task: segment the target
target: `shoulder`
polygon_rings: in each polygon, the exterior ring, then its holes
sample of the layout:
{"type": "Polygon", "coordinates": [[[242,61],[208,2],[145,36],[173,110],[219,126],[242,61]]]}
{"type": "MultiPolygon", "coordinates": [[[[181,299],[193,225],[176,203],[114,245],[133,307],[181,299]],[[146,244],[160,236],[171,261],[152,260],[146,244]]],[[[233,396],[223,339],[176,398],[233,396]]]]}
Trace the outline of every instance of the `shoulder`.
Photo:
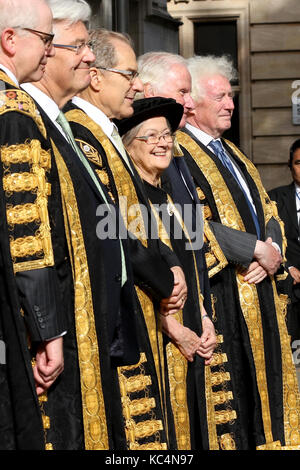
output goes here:
{"type": "Polygon", "coordinates": [[[40,113],[31,97],[24,91],[20,89],[16,88],[9,88],[11,89],[1,90],[0,93],[0,117],[9,117],[13,112],[14,120],[14,124],[16,124],[16,119],[24,120],[25,118],[30,119],[34,122],[43,136],[46,137],[46,129],[42,119],[40,113]]]}
{"type": "Polygon", "coordinates": [[[292,189],[293,184],[289,184],[291,185],[285,185],[278,187],[272,189],[268,191],[268,195],[269,195],[271,199],[274,198],[282,196],[290,192],[292,192],[293,187],[292,189]]]}

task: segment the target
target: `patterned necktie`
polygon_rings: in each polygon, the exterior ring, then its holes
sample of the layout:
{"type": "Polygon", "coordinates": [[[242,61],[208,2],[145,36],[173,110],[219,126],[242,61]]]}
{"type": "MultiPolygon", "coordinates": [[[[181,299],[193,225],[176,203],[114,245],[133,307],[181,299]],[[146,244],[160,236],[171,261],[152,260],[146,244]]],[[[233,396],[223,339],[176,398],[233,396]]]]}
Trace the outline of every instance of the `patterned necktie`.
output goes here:
{"type": "Polygon", "coordinates": [[[218,140],[212,140],[209,144],[214,151],[215,155],[219,158],[222,163],[230,172],[235,179],[238,184],[244,195],[250,211],[254,222],[258,238],[260,238],[260,229],[258,220],[257,215],[254,210],[251,202],[247,194],[241,184],[232,164],[231,160],[226,153],[220,141],[218,140]]]}
{"type": "MultiPolygon", "coordinates": [[[[105,194],[95,174],[88,161],[81,151],[76,143],[75,139],[68,121],[61,110],[56,120],[63,130],[65,134],[68,141],[88,172],[95,184],[102,198],[110,211],[111,211],[110,207],[105,194]]],[[[122,264],[122,286],[124,285],[127,279],[127,274],[125,258],[123,246],[120,239],[121,256],[122,264]]]]}
{"type": "Polygon", "coordinates": [[[111,135],[117,149],[119,151],[127,165],[131,172],[132,173],[133,173],[128,157],[127,153],[124,146],[123,142],[119,134],[118,130],[114,124],[112,135],[111,133],[111,135]]]}

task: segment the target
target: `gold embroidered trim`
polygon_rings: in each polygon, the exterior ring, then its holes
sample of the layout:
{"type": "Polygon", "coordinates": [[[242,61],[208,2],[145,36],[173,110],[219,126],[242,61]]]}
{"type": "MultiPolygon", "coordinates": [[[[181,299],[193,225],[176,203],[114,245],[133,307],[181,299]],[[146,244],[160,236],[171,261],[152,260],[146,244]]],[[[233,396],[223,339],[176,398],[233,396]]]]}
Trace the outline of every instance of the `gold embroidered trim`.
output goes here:
{"type": "MultiPolygon", "coordinates": [[[[149,422],[160,422],[162,428],[155,432],[155,444],[157,444],[156,449],[160,449],[162,444],[160,441],[161,437],[159,431],[163,429],[162,421],[156,420],[155,417],[155,411],[156,403],[155,399],[150,397],[150,393],[151,391],[149,387],[152,383],[151,376],[145,375],[145,370],[144,365],[146,361],[145,353],[141,353],[139,363],[133,366],[124,366],[118,368],[119,381],[123,412],[123,415],[125,419],[125,433],[126,435],[128,448],[132,449],[139,445],[137,441],[140,437],[140,434],[136,432],[136,426],[140,425],[139,429],[143,429],[143,423],[145,423],[145,429],[149,429],[149,422]],[[151,421],[146,417],[137,425],[133,417],[144,415],[147,413],[151,415],[151,421]],[[131,399],[131,393],[136,393],[143,392],[144,394],[143,398],[131,399]],[[137,374],[128,376],[125,374],[128,372],[132,373],[133,370],[137,374]]],[[[153,433],[148,434],[144,437],[150,437],[153,433]]]]}
{"type": "Polygon", "coordinates": [[[219,405],[224,403],[229,400],[233,400],[233,393],[230,391],[226,392],[220,391],[218,392],[213,392],[212,396],[214,405],[219,405]]]}
{"type": "MultiPolygon", "coordinates": [[[[267,382],[266,375],[266,368],[264,352],[264,342],[262,334],[262,326],[259,302],[255,285],[249,285],[243,281],[243,276],[237,276],[240,301],[243,314],[246,321],[256,370],[257,383],[261,401],[263,422],[265,435],[267,443],[273,441],[267,382]]],[[[240,215],[233,200],[230,192],[221,174],[213,161],[190,136],[184,133],[178,132],[180,138],[178,140],[189,152],[201,170],[211,187],[222,224],[238,230],[246,231],[240,215]]],[[[227,142],[233,150],[242,160],[245,164],[250,175],[258,185],[260,187],[257,175],[257,171],[253,165],[241,153],[236,147],[227,142]]],[[[262,197],[262,206],[266,213],[265,201],[262,197]]]]}
{"type": "Polygon", "coordinates": [[[216,340],[217,338],[217,344],[222,344],[224,342],[223,335],[217,335],[216,340]]]}
{"type": "Polygon", "coordinates": [[[216,424],[218,424],[216,418],[216,414],[214,406],[212,386],[213,382],[212,379],[211,366],[205,366],[205,385],[206,407],[207,421],[209,440],[209,450],[219,450],[217,431],[216,424]]]}
{"type": "Polygon", "coordinates": [[[208,274],[210,278],[214,276],[228,265],[228,262],[221,249],[211,229],[210,230],[209,223],[204,219],[204,240],[208,245],[208,250],[205,254],[206,261],[208,269],[208,274]]]}
{"type": "Polygon", "coordinates": [[[229,381],[231,380],[230,373],[228,372],[215,372],[211,374],[211,378],[212,386],[217,386],[223,383],[224,382],[229,381]]]}
{"type": "Polygon", "coordinates": [[[281,342],[282,366],[283,394],[284,416],[284,424],[285,444],[288,446],[300,446],[300,397],[297,377],[292,355],[288,333],[285,320],[287,304],[287,296],[278,296],[275,285],[273,282],[273,290],[276,307],[277,319],[281,342]]]}
{"type": "Polygon", "coordinates": [[[146,376],[141,374],[142,375],[132,376],[134,377],[125,378],[124,376],[120,377],[119,375],[120,386],[122,396],[125,395],[143,390],[146,387],[151,385],[152,381],[151,376],[146,376]]]}
{"type": "Polygon", "coordinates": [[[215,418],[216,422],[218,425],[233,421],[237,418],[237,415],[235,410],[227,411],[221,410],[223,411],[215,411],[215,418]]]}
{"type": "Polygon", "coordinates": [[[132,400],[129,404],[128,402],[130,416],[136,416],[148,413],[156,406],[156,403],[154,398],[144,398],[140,399],[132,400]]]}
{"type": "Polygon", "coordinates": [[[166,443],[162,443],[153,442],[146,444],[142,444],[134,443],[130,444],[130,446],[129,450],[167,450],[167,446],[166,443]]]}
{"type": "Polygon", "coordinates": [[[219,437],[219,441],[221,450],[236,450],[236,445],[233,437],[232,434],[228,433],[224,434],[219,437]]]}
{"type": "MultiPolygon", "coordinates": [[[[76,122],[89,130],[99,142],[102,146],[106,154],[109,167],[111,171],[119,198],[125,195],[129,209],[132,205],[136,208],[140,207],[139,200],[132,180],[123,162],[112,143],[99,126],[83,112],[80,110],[73,110],[66,113],[66,117],[71,122],[76,122]]],[[[165,392],[165,380],[163,372],[165,367],[164,362],[163,339],[161,330],[157,330],[156,319],[156,315],[151,297],[138,287],[135,287],[144,318],[149,338],[155,366],[156,373],[158,378],[159,390],[163,414],[165,415],[165,429],[167,434],[167,418],[165,406],[166,401],[165,392]]],[[[141,211],[140,216],[140,230],[138,237],[143,245],[147,247],[147,236],[141,211]]],[[[127,207],[120,202],[120,210],[126,226],[130,231],[130,224],[131,220],[129,211],[127,211],[127,207]]],[[[103,178],[102,172],[99,176],[103,178]]],[[[135,212],[134,217],[138,216],[135,212]]]]}
{"type": "Polygon", "coordinates": [[[102,167],[103,165],[102,158],[98,151],[90,144],[80,139],[76,138],[76,142],[78,143],[80,148],[82,151],[91,162],[102,167]]]}
{"type": "MultiPolygon", "coordinates": [[[[34,102],[30,96],[24,91],[20,89],[16,88],[17,89],[11,89],[0,91],[0,115],[4,114],[8,112],[18,112],[22,114],[26,115],[32,118],[36,123],[40,131],[44,138],[46,138],[46,129],[43,122],[39,112],[34,102]]],[[[8,77],[3,71],[0,71],[0,80],[15,86],[15,85],[8,77]]]]}
{"type": "Polygon", "coordinates": [[[213,358],[210,364],[211,367],[214,367],[218,365],[222,364],[229,361],[228,360],[226,353],[213,353],[213,358]]]}
{"type": "Polygon", "coordinates": [[[163,430],[162,420],[150,420],[137,423],[130,419],[130,423],[126,423],[126,428],[125,428],[127,439],[128,441],[133,442],[151,436],[159,431],[163,430]]]}
{"type": "Polygon", "coordinates": [[[29,203],[27,204],[15,206],[7,205],[7,220],[8,224],[12,226],[16,224],[27,224],[36,221],[40,220],[39,209],[37,205],[29,203]]]}
{"type": "Polygon", "coordinates": [[[15,240],[10,240],[10,245],[11,255],[13,259],[22,258],[39,254],[41,255],[43,252],[43,244],[41,239],[37,237],[29,236],[30,237],[19,238],[15,240]]]}
{"type": "Polygon", "coordinates": [[[31,165],[34,164],[39,164],[43,168],[49,170],[51,167],[51,156],[50,151],[48,152],[41,148],[39,154],[33,151],[31,144],[20,144],[7,147],[1,147],[1,160],[4,165],[8,167],[15,164],[28,163],[31,165]],[[38,156],[38,161],[33,161],[37,158],[38,156]]]}
{"type": "Polygon", "coordinates": [[[102,386],[98,344],[88,266],[80,220],[73,184],[64,161],[53,142],[52,143],[59,175],[65,220],[65,228],[68,235],[70,258],[72,262],[73,273],[75,308],[75,320],[79,363],[81,382],[81,389],[85,446],[86,450],[109,450],[106,416],[102,386]]]}

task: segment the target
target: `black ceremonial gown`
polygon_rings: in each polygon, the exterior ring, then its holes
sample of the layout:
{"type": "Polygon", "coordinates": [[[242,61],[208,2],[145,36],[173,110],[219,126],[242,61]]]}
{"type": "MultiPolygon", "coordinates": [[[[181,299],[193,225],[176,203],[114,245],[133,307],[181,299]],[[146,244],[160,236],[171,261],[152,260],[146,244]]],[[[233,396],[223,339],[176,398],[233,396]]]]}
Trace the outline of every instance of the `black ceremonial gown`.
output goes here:
{"type": "Polygon", "coordinates": [[[158,302],[161,298],[168,297],[172,291],[173,285],[173,275],[168,266],[180,265],[177,256],[156,237],[147,239],[146,227],[151,225],[149,204],[142,183],[133,166],[129,169],[100,127],[81,110],[69,103],[66,109],[66,116],[69,121],[78,144],[88,159],[96,174],[105,185],[116,204],[120,204],[122,214],[129,232],[137,219],[133,217],[127,217],[128,213],[122,209],[121,197],[125,197],[128,211],[131,206],[141,211],[134,238],[129,237],[130,257],[132,263],[137,296],[140,309],[138,319],[140,333],[138,337],[140,345],[141,359],[137,365],[129,370],[123,368],[119,370],[119,376],[121,391],[124,395],[123,403],[133,404],[124,408],[123,412],[126,419],[126,428],[128,448],[132,450],[144,449],[145,450],[174,449],[178,447],[174,430],[174,420],[169,400],[169,389],[167,369],[163,353],[163,341],[157,316],[158,302]],[[151,383],[139,384],[140,369],[151,383]],[[131,390],[127,384],[129,380],[133,380],[136,375],[136,388],[131,390]],[[140,405],[134,408],[134,403],[140,405]]]}
{"type": "MultiPolygon", "coordinates": [[[[107,449],[124,445],[125,435],[119,429],[114,414],[120,400],[113,376],[116,370],[111,364],[111,344],[107,319],[108,299],[102,247],[90,227],[96,225],[95,208],[97,204],[77,167],[63,158],[53,143],[53,154],[45,126],[32,100],[25,92],[18,90],[1,74],[10,91],[1,93],[1,173],[1,184],[4,189],[1,202],[4,215],[1,219],[1,278],[1,336],[7,344],[6,368],[1,366],[1,414],[0,431],[2,448],[34,449],[107,449]],[[64,345],[65,369],[48,393],[38,401],[35,392],[30,360],[39,342],[66,331],[64,345]],[[7,221],[10,238],[7,237],[7,221]],[[92,204],[86,207],[87,199],[92,204]]],[[[132,333],[127,340],[132,346],[129,351],[121,350],[117,364],[136,362],[137,358],[134,342],[134,323],[129,321],[128,326],[132,333]]],[[[134,314],[130,305],[128,309],[125,301],[125,322],[134,314]]],[[[115,331],[117,338],[126,333],[118,321],[115,331]]],[[[112,296],[121,299],[120,286],[111,290],[112,296]]],[[[118,245],[116,258],[120,267],[120,249],[118,245]]]]}
{"type": "MultiPolygon", "coordinates": [[[[188,292],[187,300],[183,309],[180,313],[176,315],[178,321],[193,331],[200,337],[202,333],[201,312],[200,304],[204,301],[200,291],[200,285],[195,254],[191,249],[190,241],[183,228],[183,223],[180,215],[176,216],[177,212],[172,200],[165,191],[146,182],[144,182],[147,194],[155,210],[157,210],[161,221],[160,230],[160,235],[165,242],[169,243],[181,262],[185,275],[187,284],[188,292]]],[[[192,449],[201,449],[208,450],[210,445],[209,440],[212,437],[211,432],[215,424],[210,421],[211,417],[210,409],[211,405],[209,396],[211,392],[211,383],[207,375],[208,367],[204,365],[204,359],[196,355],[193,362],[186,364],[187,369],[186,376],[186,384],[187,403],[189,415],[189,426],[187,430],[190,435],[192,449]]],[[[165,337],[167,354],[170,354],[172,344],[165,337]]]]}
{"type": "MultiPolygon", "coordinates": [[[[298,448],[300,443],[299,424],[299,394],[297,380],[290,350],[284,315],[286,307],[285,299],[278,296],[273,277],[268,277],[256,286],[244,283],[238,266],[235,262],[225,263],[216,251],[213,237],[207,232],[207,240],[210,250],[207,267],[211,268],[210,282],[214,303],[217,329],[224,337],[224,349],[227,355],[233,395],[231,401],[236,414],[234,418],[231,436],[231,448],[252,449],[298,448]]],[[[204,209],[206,218],[237,230],[255,234],[254,224],[245,199],[234,179],[217,157],[186,131],[176,133],[195,183],[204,209]]],[[[269,221],[278,219],[276,210],[270,201],[262,185],[257,171],[254,166],[234,145],[227,141],[222,142],[244,175],[253,197],[259,220],[262,239],[265,239],[269,221]]]]}

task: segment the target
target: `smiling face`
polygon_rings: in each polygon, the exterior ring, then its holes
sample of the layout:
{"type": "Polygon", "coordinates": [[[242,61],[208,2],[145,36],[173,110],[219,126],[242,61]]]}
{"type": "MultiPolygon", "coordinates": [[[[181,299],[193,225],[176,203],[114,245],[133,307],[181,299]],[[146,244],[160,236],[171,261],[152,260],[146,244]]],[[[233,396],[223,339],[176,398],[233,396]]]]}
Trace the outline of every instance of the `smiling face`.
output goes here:
{"type": "MultiPolygon", "coordinates": [[[[132,80],[129,77],[117,72],[108,71],[99,69],[98,74],[100,82],[99,107],[109,119],[115,118],[120,119],[131,116],[133,113],[133,108],[132,106],[135,95],[143,90],[143,85],[138,77],[132,80]]],[[[111,42],[115,48],[116,63],[112,68],[120,70],[131,71],[137,72],[137,65],[135,53],[129,44],[113,37],[111,42]]]]}
{"type": "Polygon", "coordinates": [[[193,115],[188,120],[188,122],[215,138],[221,137],[224,132],[231,127],[231,119],[234,108],[233,97],[231,86],[228,80],[223,75],[216,75],[209,77],[205,77],[201,79],[201,87],[204,87],[205,95],[197,102],[195,102],[195,110],[193,115]]]}
{"type": "MultiPolygon", "coordinates": [[[[87,87],[90,82],[90,65],[95,59],[93,52],[86,46],[78,54],[73,50],[65,48],[56,48],[54,57],[49,60],[47,65],[44,79],[50,82],[52,91],[55,95],[55,102],[63,97],[70,98],[87,87]]],[[[89,37],[88,32],[85,26],[81,21],[69,26],[64,20],[55,24],[55,34],[54,43],[69,45],[78,45],[89,41],[89,37]]]]}
{"type": "MultiPolygon", "coordinates": [[[[161,173],[170,165],[172,154],[173,142],[166,142],[164,138],[160,137],[158,144],[149,144],[142,140],[134,138],[127,148],[135,164],[140,175],[143,179],[151,184],[157,185],[161,173]]],[[[158,136],[169,135],[171,132],[165,117],[155,117],[143,122],[137,133],[136,137],[145,136],[158,136]]]]}

